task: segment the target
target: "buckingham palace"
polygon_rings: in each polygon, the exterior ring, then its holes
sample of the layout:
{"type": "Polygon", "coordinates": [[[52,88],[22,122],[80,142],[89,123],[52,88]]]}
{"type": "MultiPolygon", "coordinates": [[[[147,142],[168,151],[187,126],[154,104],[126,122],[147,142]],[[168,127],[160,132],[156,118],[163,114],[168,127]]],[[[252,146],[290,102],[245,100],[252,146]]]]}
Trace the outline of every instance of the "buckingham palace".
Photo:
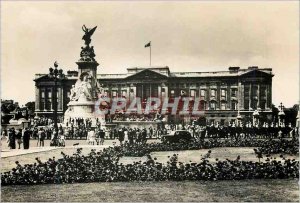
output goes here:
{"type": "MultiPolygon", "coordinates": [[[[209,72],[172,72],[168,66],[160,67],[137,67],[127,68],[127,73],[121,74],[97,74],[97,79],[103,88],[106,95],[112,98],[117,97],[122,97],[130,100],[135,97],[139,97],[143,100],[149,97],[156,97],[160,98],[189,97],[192,99],[198,98],[206,119],[213,122],[218,121],[222,123],[232,121],[236,119],[238,115],[251,120],[254,111],[259,112],[260,116],[268,120],[271,120],[272,92],[272,77],[274,76],[271,68],[260,68],[256,66],[252,66],[245,69],[238,67],[229,67],[228,70],[209,72]]],[[[54,81],[46,74],[36,74],[35,82],[36,94],[36,115],[41,116],[51,117],[53,113],[53,92],[54,81]]],[[[70,90],[75,83],[81,70],[76,71],[68,71],[64,78],[57,81],[58,88],[57,90],[58,114],[62,116],[66,110],[69,100],[70,90]]],[[[177,121],[183,119],[178,116],[169,116],[169,119],[177,121]]]]}

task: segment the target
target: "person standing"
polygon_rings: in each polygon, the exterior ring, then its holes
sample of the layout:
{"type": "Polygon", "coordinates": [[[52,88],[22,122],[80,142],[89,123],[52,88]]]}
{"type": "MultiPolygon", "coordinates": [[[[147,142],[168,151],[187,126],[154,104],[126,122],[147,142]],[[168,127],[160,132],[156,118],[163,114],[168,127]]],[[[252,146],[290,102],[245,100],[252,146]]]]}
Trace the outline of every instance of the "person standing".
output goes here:
{"type": "Polygon", "coordinates": [[[96,139],[95,131],[93,129],[89,129],[91,130],[89,131],[87,137],[89,145],[90,144],[95,145],[96,139]]]}
{"type": "Polygon", "coordinates": [[[44,147],[44,140],[46,136],[45,132],[43,128],[41,128],[38,132],[38,141],[37,146],[38,144],[40,148],[41,146],[44,147]]]}
{"type": "Polygon", "coordinates": [[[1,141],[3,137],[3,139],[7,139],[8,134],[7,136],[7,130],[5,128],[2,132],[1,139],[1,141]]]}
{"type": "Polygon", "coordinates": [[[149,131],[149,138],[151,139],[153,135],[153,130],[152,126],[150,126],[149,131]]]}
{"type": "Polygon", "coordinates": [[[17,133],[16,134],[16,138],[18,145],[18,149],[21,149],[22,139],[22,129],[19,129],[17,133]]]}
{"type": "Polygon", "coordinates": [[[136,144],[140,144],[141,143],[142,135],[139,128],[136,130],[136,137],[135,141],[136,139],[136,144]]]}
{"type": "Polygon", "coordinates": [[[124,132],[122,128],[120,128],[120,130],[118,131],[119,139],[118,137],[121,147],[123,144],[124,139],[125,135],[124,132]]]}
{"type": "Polygon", "coordinates": [[[129,144],[132,145],[133,145],[133,144],[134,140],[133,142],[134,138],[133,131],[130,127],[128,133],[129,144]]]}
{"type": "Polygon", "coordinates": [[[8,146],[11,148],[9,149],[15,149],[16,147],[15,139],[16,139],[15,135],[15,131],[14,128],[12,128],[9,130],[8,139],[8,144],[9,142],[8,146]]]}
{"type": "Polygon", "coordinates": [[[104,143],[104,141],[105,133],[103,129],[100,129],[99,136],[100,134],[100,145],[103,145],[104,143]]]}
{"type": "Polygon", "coordinates": [[[128,141],[128,129],[123,129],[124,131],[124,142],[128,141]]]}
{"type": "Polygon", "coordinates": [[[142,130],[142,139],[141,140],[142,144],[146,144],[147,140],[147,132],[145,128],[142,130]]]}
{"type": "Polygon", "coordinates": [[[29,149],[29,145],[31,133],[28,129],[29,128],[25,128],[25,130],[23,136],[23,148],[25,149],[29,149]]]}

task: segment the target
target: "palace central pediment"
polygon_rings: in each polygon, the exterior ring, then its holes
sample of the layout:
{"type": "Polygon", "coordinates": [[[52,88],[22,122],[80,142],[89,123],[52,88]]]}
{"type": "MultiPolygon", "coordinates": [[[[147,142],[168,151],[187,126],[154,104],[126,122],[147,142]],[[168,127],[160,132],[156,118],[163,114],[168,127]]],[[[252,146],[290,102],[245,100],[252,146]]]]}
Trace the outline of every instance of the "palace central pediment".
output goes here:
{"type": "Polygon", "coordinates": [[[242,77],[271,77],[275,76],[270,72],[267,72],[259,70],[252,70],[247,72],[246,72],[240,75],[242,77]]]}
{"type": "Polygon", "coordinates": [[[155,79],[164,79],[168,78],[167,76],[151,70],[147,69],[143,70],[139,72],[134,74],[127,77],[126,79],[135,80],[145,80],[152,79],[150,80],[155,79]]]}

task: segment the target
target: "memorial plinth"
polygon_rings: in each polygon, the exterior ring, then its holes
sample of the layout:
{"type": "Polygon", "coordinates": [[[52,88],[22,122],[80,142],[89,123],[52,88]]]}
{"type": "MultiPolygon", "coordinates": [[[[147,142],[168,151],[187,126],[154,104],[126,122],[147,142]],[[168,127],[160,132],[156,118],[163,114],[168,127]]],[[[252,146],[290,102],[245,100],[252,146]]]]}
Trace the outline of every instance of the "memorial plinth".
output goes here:
{"type": "Polygon", "coordinates": [[[72,87],[70,94],[70,101],[68,104],[68,108],[64,115],[64,123],[66,123],[71,119],[81,118],[86,119],[92,119],[92,125],[95,125],[97,118],[100,123],[103,124],[105,123],[105,119],[104,115],[99,114],[97,110],[95,105],[97,101],[98,97],[102,93],[102,89],[97,80],[97,70],[98,62],[94,59],[95,55],[93,46],[90,47],[91,37],[97,27],[92,28],[94,29],[89,29],[83,26],[83,30],[85,33],[82,38],[85,42],[85,46],[81,48],[80,59],[76,63],[78,66],[79,77],[75,84],[72,87]]]}

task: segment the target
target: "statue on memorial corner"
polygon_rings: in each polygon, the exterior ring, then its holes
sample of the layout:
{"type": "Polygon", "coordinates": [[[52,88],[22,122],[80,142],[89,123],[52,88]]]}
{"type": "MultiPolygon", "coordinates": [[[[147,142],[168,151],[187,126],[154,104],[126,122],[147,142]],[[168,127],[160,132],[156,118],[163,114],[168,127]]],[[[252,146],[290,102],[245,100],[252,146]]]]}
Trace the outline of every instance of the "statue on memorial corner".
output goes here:
{"type": "Polygon", "coordinates": [[[93,90],[91,82],[91,78],[92,76],[87,72],[85,72],[81,74],[74,87],[74,85],[73,85],[71,90],[70,97],[70,101],[91,101],[93,100],[93,96],[92,90],[93,90]]]}
{"type": "Polygon", "coordinates": [[[72,85],[72,87],[70,91],[70,96],[69,94],[70,101],[74,101],[78,100],[78,98],[76,94],[76,92],[75,85],[72,85]]]}

